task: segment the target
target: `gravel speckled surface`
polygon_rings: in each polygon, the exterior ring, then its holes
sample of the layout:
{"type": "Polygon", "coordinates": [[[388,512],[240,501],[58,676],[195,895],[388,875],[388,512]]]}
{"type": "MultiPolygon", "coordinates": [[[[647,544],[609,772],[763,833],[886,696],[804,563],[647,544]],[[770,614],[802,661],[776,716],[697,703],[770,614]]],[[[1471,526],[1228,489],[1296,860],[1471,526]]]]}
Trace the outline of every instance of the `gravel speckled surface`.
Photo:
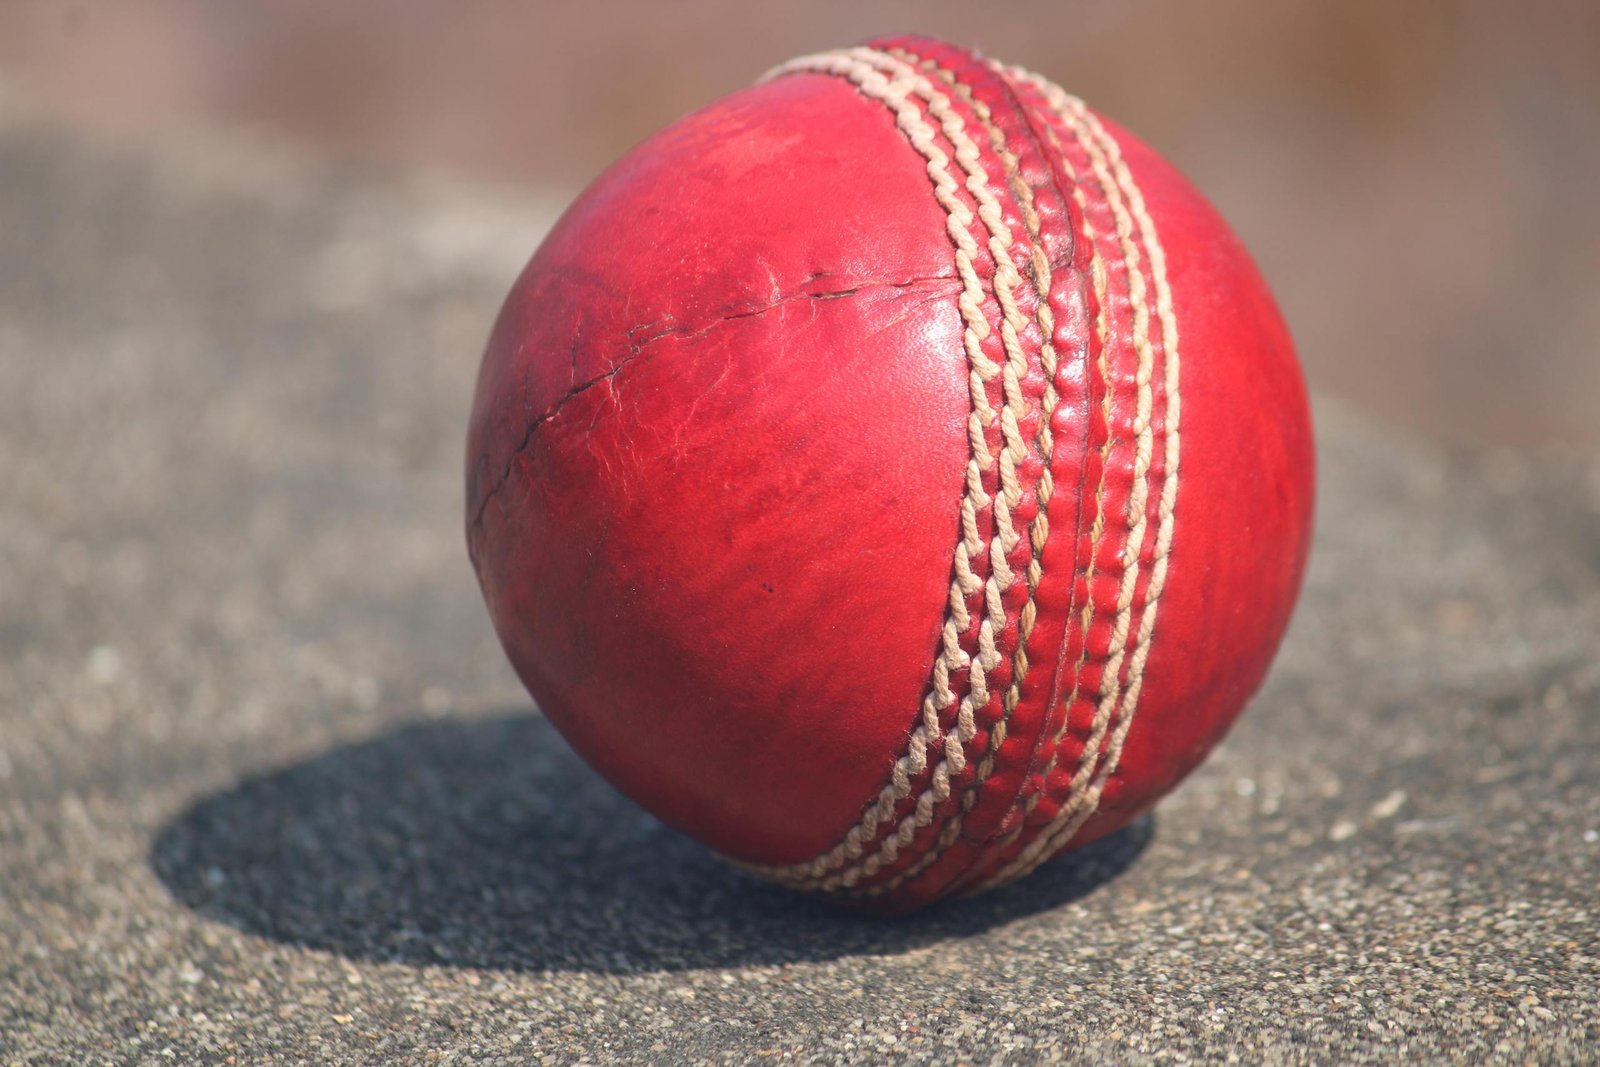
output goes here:
{"type": "Polygon", "coordinates": [[[0,1064],[899,1061],[1296,1062],[1424,1060],[1590,1062],[1600,1056],[1600,462],[1511,453],[1445,453],[1323,405],[1319,543],[1301,611],[1270,682],[1228,742],[1152,819],[1009,890],[890,922],[859,919],[745,880],[622,801],[580,764],[529,706],[495,645],[461,546],[459,468],[467,400],[483,337],[505,288],[551,218],[549,206],[426,183],[379,184],[230,149],[189,145],[89,149],[12,117],[0,129],[0,1064]]]}

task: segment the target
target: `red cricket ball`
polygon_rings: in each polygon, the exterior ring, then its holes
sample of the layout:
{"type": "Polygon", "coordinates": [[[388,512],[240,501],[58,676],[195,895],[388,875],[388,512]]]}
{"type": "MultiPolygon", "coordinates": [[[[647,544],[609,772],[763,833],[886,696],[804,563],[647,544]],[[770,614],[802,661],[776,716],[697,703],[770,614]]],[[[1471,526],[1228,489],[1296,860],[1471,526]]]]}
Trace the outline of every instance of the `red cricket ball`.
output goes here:
{"type": "Polygon", "coordinates": [[[1045,79],[930,39],[899,38],[797,60],[645,141],[587,188],[548,236],[510,293],[484,355],[471,421],[467,473],[468,546],[495,625],[513,665],[548,717],[599,772],[659,817],[758,873],[796,887],[864,897],[893,910],[1008,881],[1139,816],[1204,758],[1260,683],[1289,618],[1308,553],[1314,454],[1303,382],[1275,303],[1237,238],[1189,184],[1146,146],[1045,79]]]}

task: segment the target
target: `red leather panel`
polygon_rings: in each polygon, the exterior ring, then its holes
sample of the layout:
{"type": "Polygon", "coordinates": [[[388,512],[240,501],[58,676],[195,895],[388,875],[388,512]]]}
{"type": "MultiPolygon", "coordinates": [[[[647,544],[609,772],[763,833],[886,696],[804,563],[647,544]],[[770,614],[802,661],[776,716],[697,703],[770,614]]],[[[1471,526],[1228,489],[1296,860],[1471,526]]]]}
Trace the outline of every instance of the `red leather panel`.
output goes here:
{"type": "Polygon", "coordinates": [[[701,112],[630,153],[576,202],[521,276],[494,332],[481,373],[469,441],[469,544],[507,654],[545,712],[585,757],[635,800],[730,855],[768,862],[798,861],[831,845],[856,819],[902,749],[926,687],[947,591],[965,459],[966,372],[945,222],[917,158],[886,115],[833,78],[793,77],[757,86],[701,112]]]}

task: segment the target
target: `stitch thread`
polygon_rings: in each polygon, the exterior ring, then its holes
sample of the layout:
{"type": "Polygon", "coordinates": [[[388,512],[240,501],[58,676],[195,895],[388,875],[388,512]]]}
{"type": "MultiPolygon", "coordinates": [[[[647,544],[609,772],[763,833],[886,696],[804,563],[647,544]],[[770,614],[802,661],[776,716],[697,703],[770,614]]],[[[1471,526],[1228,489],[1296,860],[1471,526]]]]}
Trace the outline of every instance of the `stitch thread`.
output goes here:
{"type": "Polygon", "coordinates": [[[1153,445],[1149,419],[1148,310],[1143,304],[1144,286],[1136,251],[1130,240],[1136,224],[1148,256],[1163,347],[1165,411],[1163,471],[1151,575],[1138,628],[1128,659],[1128,685],[1118,694],[1137,574],[1124,576],[1112,638],[1113,654],[1107,665],[1095,721],[1067,795],[1056,815],[1016,858],[982,884],[985,888],[1023,877],[1066,845],[1095,811],[1106,783],[1115,770],[1137,707],[1160,599],[1167,575],[1172,543],[1180,450],[1179,425],[1180,406],[1178,334],[1163,249],[1139,187],[1128,170],[1117,145],[1092,113],[1080,102],[1041,77],[1013,68],[1014,75],[1036,86],[1090,155],[1098,179],[1114,181],[1118,235],[1129,263],[1130,300],[1135,310],[1135,345],[1140,348],[1139,399],[1135,477],[1129,501],[1131,523],[1128,542],[1137,557],[1145,532],[1148,469],[1153,445]],[[1107,722],[1116,719],[1102,759],[1098,757],[1107,722]],[[1141,322],[1147,336],[1140,347],[1141,322]]]}
{"type": "MultiPolygon", "coordinates": [[[[1109,272],[1102,254],[1084,186],[1051,127],[1045,127],[1072,184],[1072,194],[1083,221],[1084,233],[1090,249],[1090,273],[1097,306],[1096,329],[1098,344],[1096,363],[1102,385],[1101,413],[1108,435],[1100,447],[1100,476],[1095,489],[1095,515],[1091,525],[1084,581],[1089,592],[1080,613],[1079,626],[1084,642],[1073,672],[1073,687],[1065,701],[1062,722],[1049,743],[1050,756],[1040,778],[1047,781],[1059,763],[1061,741],[1070,728],[1070,714],[1081,693],[1082,677],[1090,656],[1088,641],[1099,613],[1092,589],[1098,566],[1098,557],[1106,530],[1105,487],[1110,452],[1115,442],[1109,433],[1116,399],[1108,358],[1110,345],[1109,272]]],[[[1098,713],[1092,721],[1068,794],[1080,788],[1098,761],[1108,720],[1098,713]]],[[[1024,803],[1024,817],[1036,808],[1043,791],[1032,793],[1024,803]]],[[[1107,179],[1098,182],[1105,196],[1105,205],[1109,211],[1114,193],[1107,179]]],[[[1025,75],[1019,68],[1003,68],[994,63],[997,72],[1025,75]]],[[[1020,824],[1007,840],[1007,845],[1024,827],[1020,824]]],[[[1080,131],[1074,130],[1074,139],[1082,147],[1080,131]]]]}
{"type": "MultiPolygon", "coordinates": [[[[1061,742],[1070,728],[1070,712],[1081,692],[1082,676],[1089,659],[1087,636],[1092,630],[1098,613],[1092,587],[1098,568],[1098,558],[1106,528],[1104,500],[1107,468],[1113,441],[1109,433],[1116,400],[1108,360],[1110,325],[1108,297],[1109,275],[1098,243],[1099,235],[1090,214],[1090,205],[1073,163],[1068,159],[1053,127],[1045,126],[1045,132],[1058,153],[1057,159],[1071,185],[1071,194],[1082,221],[1082,235],[1089,252],[1089,276],[1095,299],[1096,368],[1102,388],[1100,407],[1102,420],[1108,429],[1107,439],[1099,446],[1100,475],[1094,490],[1095,513],[1090,527],[1083,579],[1088,592],[1079,613],[1079,632],[1086,637],[1073,671],[1073,686],[1063,704],[1062,721],[1048,743],[1049,758],[1040,776],[1041,781],[1046,781],[1058,765],[1061,742]]],[[[1043,794],[1037,791],[1028,796],[1023,805],[1023,819],[1035,810],[1043,794]]],[[[1020,822],[1003,840],[1002,845],[1009,845],[1025,829],[1025,822],[1020,822]]],[[[1092,737],[1093,745],[1086,744],[1085,751],[1098,752],[1100,737],[1092,737]]],[[[1010,71],[991,61],[992,68],[1003,74],[1010,71]]]]}

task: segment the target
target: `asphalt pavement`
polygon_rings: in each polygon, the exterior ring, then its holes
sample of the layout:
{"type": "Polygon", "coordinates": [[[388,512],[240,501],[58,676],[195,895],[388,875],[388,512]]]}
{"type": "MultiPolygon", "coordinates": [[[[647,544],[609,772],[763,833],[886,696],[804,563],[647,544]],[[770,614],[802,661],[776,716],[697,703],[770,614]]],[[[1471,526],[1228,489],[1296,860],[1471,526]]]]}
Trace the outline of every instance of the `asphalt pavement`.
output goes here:
{"type": "Polygon", "coordinates": [[[301,163],[249,145],[193,140],[88,144],[0,107],[0,1064],[811,1062],[1595,1062],[1600,1044],[1600,457],[1441,448],[1319,400],[1321,486],[1314,562],[1293,631],[1265,688],[1224,746],[1150,819],[1009,889],[890,921],[863,918],[750,881],[632,807],[585,768],[537,714],[502,660],[464,556],[460,472],[468,396],[487,327],[512,277],[553,217],[554,200],[301,163]]]}

